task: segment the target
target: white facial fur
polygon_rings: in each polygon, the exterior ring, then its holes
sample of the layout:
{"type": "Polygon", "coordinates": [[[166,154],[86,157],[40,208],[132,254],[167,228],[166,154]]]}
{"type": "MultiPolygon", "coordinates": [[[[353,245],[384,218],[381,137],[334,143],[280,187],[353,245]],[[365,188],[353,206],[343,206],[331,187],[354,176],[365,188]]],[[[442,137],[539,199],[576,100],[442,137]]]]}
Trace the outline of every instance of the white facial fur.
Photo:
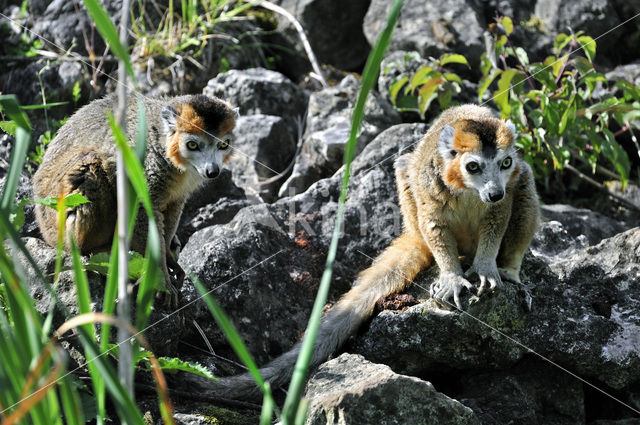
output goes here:
{"type": "Polygon", "coordinates": [[[505,188],[511,177],[515,168],[516,160],[516,151],[512,148],[505,150],[498,149],[494,157],[491,158],[485,157],[477,153],[463,153],[460,162],[460,171],[466,186],[477,191],[480,198],[484,203],[493,202],[498,202],[504,198],[505,188]],[[469,168],[472,163],[478,164],[479,172],[471,172],[469,168]],[[509,167],[505,166],[510,162],[509,167]]]}
{"type": "MultiPolygon", "coordinates": [[[[511,146],[506,149],[495,149],[489,158],[484,150],[460,153],[453,150],[453,144],[455,129],[447,124],[441,132],[438,143],[438,152],[444,162],[445,169],[453,159],[459,156],[459,172],[466,187],[475,190],[482,201],[486,203],[498,202],[504,198],[505,189],[516,167],[518,159],[515,148],[511,146]]],[[[515,127],[509,120],[506,124],[511,132],[515,135],[515,127]]]]}
{"type": "Polygon", "coordinates": [[[202,136],[194,134],[186,133],[180,135],[180,154],[198,173],[203,178],[213,178],[217,177],[223,167],[223,162],[224,158],[229,151],[228,149],[222,149],[223,142],[206,136],[202,136]],[[194,142],[198,145],[197,149],[189,149],[194,142]]]}

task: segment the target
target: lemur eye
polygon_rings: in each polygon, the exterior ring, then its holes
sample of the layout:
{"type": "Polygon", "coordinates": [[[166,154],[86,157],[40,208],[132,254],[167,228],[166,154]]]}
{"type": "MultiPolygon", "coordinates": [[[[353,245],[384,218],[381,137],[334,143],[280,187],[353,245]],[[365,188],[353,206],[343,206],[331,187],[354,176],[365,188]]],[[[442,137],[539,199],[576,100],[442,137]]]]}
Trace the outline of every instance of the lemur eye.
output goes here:
{"type": "Polygon", "coordinates": [[[225,150],[229,148],[230,144],[230,138],[229,140],[228,138],[224,140],[219,142],[218,145],[218,149],[223,150],[225,150]]]}
{"type": "Polygon", "coordinates": [[[457,156],[457,151],[453,150],[451,150],[450,153],[451,156],[453,157],[457,156]]]}
{"type": "Polygon", "coordinates": [[[186,144],[187,148],[190,150],[199,150],[199,146],[197,142],[193,140],[189,140],[186,144]]]}
{"type": "Polygon", "coordinates": [[[476,174],[481,172],[481,170],[479,164],[476,162],[469,162],[466,166],[467,171],[472,174],[476,174]]]}
{"type": "Polygon", "coordinates": [[[501,168],[503,169],[507,169],[511,167],[512,163],[512,158],[510,157],[506,157],[501,163],[501,168]]]}

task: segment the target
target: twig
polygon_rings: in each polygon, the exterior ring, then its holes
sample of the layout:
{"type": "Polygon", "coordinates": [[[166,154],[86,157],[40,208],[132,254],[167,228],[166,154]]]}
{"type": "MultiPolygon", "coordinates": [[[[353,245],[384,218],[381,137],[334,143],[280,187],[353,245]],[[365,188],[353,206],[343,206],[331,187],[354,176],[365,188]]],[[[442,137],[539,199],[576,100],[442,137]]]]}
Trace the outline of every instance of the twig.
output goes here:
{"type": "Polygon", "coordinates": [[[625,198],[613,193],[603,185],[583,173],[574,167],[570,164],[565,164],[564,168],[576,174],[579,178],[588,183],[594,186],[625,206],[636,211],[640,212],[640,206],[629,200],[625,198]]]}
{"type": "MultiPolygon", "coordinates": [[[[131,309],[128,288],[129,281],[128,276],[128,201],[127,178],[123,155],[121,149],[117,149],[116,158],[117,218],[118,254],[118,300],[117,313],[119,318],[126,323],[131,323],[131,309]]],[[[133,360],[132,345],[128,341],[131,335],[124,327],[118,327],[118,344],[120,345],[118,367],[118,375],[124,387],[133,398],[134,392],[134,381],[132,364],[133,360]]],[[[115,117],[122,129],[126,132],[127,73],[124,60],[119,60],[118,67],[117,103],[115,117]]],[[[127,30],[129,11],[129,0],[123,0],[121,10],[120,33],[120,41],[125,49],[127,45],[127,30]]]]}
{"type": "Polygon", "coordinates": [[[287,18],[294,26],[297,31],[312,67],[323,87],[327,87],[328,85],[321,70],[316,57],[312,49],[301,24],[293,15],[283,8],[269,1],[264,0],[256,4],[265,8],[280,14],[287,18]]]}
{"type": "Polygon", "coordinates": [[[296,151],[293,157],[286,168],[282,171],[275,175],[265,180],[258,182],[258,185],[263,186],[268,185],[272,183],[277,181],[286,175],[293,167],[302,149],[304,142],[303,133],[305,125],[307,112],[301,117],[297,117],[298,131],[298,142],[296,151]]]}
{"type": "MultiPolygon", "coordinates": [[[[607,168],[597,164],[596,167],[595,171],[609,178],[611,178],[617,180],[619,179],[619,176],[615,173],[607,168]]],[[[577,155],[572,155],[572,157],[576,159],[582,163],[586,165],[591,165],[587,160],[577,155]]]]}

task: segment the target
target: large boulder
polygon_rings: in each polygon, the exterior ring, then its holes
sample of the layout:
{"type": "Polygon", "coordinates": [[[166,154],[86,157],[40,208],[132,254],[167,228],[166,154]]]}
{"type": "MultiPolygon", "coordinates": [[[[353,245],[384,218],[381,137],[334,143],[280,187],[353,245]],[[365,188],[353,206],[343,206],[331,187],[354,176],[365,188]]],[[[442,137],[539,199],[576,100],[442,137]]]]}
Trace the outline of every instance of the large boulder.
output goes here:
{"type": "Polygon", "coordinates": [[[233,141],[232,148],[232,157],[224,164],[232,171],[234,183],[245,190],[253,196],[268,202],[275,200],[279,187],[285,181],[284,176],[273,179],[274,176],[279,176],[293,160],[296,152],[297,141],[290,132],[286,122],[283,118],[271,115],[255,114],[257,115],[240,116],[231,135],[233,141]]]}
{"type": "MultiPolygon", "coordinates": [[[[363,66],[369,52],[370,47],[363,33],[362,24],[366,12],[371,0],[356,0],[345,2],[337,0],[281,0],[276,2],[293,15],[301,24],[317,59],[322,63],[327,63],[344,70],[357,71],[363,66]]],[[[279,29],[297,46],[297,50],[306,57],[306,53],[302,48],[298,33],[286,18],[278,15],[279,29]]]]}
{"type": "Polygon", "coordinates": [[[252,115],[259,114],[277,116],[284,118],[288,125],[292,136],[298,135],[298,121],[305,113],[309,97],[307,93],[282,74],[262,68],[252,68],[244,70],[232,70],[219,74],[208,82],[203,91],[205,95],[215,96],[224,99],[239,109],[240,115],[252,115]]]}
{"type": "MultiPolygon", "coordinates": [[[[309,101],[303,147],[294,165],[292,174],[281,187],[279,196],[289,196],[303,192],[314,182],[331,175],[340,168],[343,162],[344,150],[349,137],[352,113],[360,84],[354,76],[350,75],[342,80],[338,86],[326,88],[311,94],[309,101]]],[[[361,152],[368,143],[385,129],[401,122],[399,114],[382,96],[374,92],[367,100],[365,107],[365,115],[357,141],[356,153],[361,152]]]]}
{"type": "Polygon", "coordinates": [[[372,363],[357,355],[345,354],[323,364],[307,384],[305,395],[310,401],[306,425],[320,425],[338,423],[367,425],[406,424],[418,425],[469,424],[480,424],[473,411],[459,402],[435,390],[432,384],[414,377],[401,375],[394,372],[387,366],[372,363]]]}
{"type": "MultiPolygon", "coordinates": [[[[484,50],[483,33],[487,26],[483,12],[479,5],[471,5],[465,0],[431,1],[409,0],[404,2],[401,16],[393,33],[389,50],[415,50],[425,57],[431,56],[438,57],[445,52],[451,52],[463,54],[474,64],[478,64],[480,56],[484,50]]],[[[364,21],[364,33],[371,44],[375,43],[376,38],[386,24],[388,12],[391,2],[383,0],[372,0],[371,4],[364,21]]]]}

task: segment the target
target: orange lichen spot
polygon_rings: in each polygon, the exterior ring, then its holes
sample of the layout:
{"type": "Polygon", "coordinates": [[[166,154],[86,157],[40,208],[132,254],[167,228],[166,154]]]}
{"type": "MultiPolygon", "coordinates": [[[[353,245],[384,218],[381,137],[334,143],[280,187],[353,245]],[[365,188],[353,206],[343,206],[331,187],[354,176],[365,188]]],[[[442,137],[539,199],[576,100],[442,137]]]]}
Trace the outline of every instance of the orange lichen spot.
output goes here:
{"type": "Polygon", "coordinates": [[[460,168],[461,167],[460,160],[460,156],[458,156],[449,163],[445,172],[444,180],[447,185],[455,189],[465,189],[466,187],[460,168]]]}
{"type": "Polygon", "coordinates": [[[186,168],[186,161],[184,157],[181,156],[179,143],[181,130],[177,130],[175,134],[167,138],[167,147],[166,145],[167,158],[169,158],[177,168],[182,169],[186,168]]]}
{"type": "Polygon", "coordinates": [[[453,149],[459,152],[468,152],[478,150],[481,148],[481,143],[479,138],[476,134],[465,131],[457,127],[454,134],[453,143],[453,149]]]}
{"type": "Polygon", "coordinates": [[[185,103],[177,106],[177,111],[178,113],[176,126],[179,133],[181,131],[196,134],[202,134],[205,130],[205,125],[204,120],[195,110],[190,104],[185,103]]]}
{"type": "Polygon", "coordinates": [[[515,180],[519,177],[520,173],[520,168],[517,164],[514,168],[514,170],[510,178],[510,181],[514,181],[515,180]]]}
{"type": "Polygon", "coordinates": [[[505,123],[504,125],[500,125],[496,132],[496,143],[497,147],[501,149],[505,149],[511,146],[514,142],[513,135],[505,123]]]}

